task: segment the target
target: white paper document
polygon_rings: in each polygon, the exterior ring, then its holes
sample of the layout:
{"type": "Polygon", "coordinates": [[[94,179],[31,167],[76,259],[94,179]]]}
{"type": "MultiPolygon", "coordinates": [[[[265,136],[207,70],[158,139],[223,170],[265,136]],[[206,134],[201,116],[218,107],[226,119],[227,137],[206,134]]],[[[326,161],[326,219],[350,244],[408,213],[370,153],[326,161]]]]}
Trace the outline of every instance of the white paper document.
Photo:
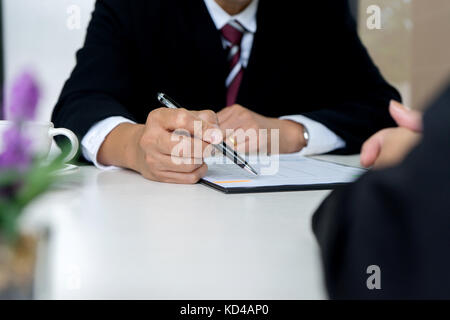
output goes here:
{"type": "Polygon", "coordinates": [[[229,161],[222,160],[218,161],[214,158],[206,160],[209,168],[208,173],[203,182],[223,192],[231,193],[252,192],[260,192],[264,191],[268,192],[302,190],[332,189],[337,186],[353,182],[367,171],[359,168],[345,166],[329,162],[303,157],[297,154],[267,157],[262,159],[254,158],[250,158],[248,163],[260,173],[259,177],[252,175],[229,161]]]}

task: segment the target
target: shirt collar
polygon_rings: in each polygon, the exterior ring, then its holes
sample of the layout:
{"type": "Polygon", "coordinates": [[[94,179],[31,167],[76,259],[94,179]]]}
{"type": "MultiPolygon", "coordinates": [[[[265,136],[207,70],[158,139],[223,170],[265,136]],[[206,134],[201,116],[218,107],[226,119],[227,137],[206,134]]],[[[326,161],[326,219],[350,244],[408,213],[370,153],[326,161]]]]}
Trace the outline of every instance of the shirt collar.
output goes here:
{"type": "Polygon", "coordinates": [[[248,32],[255,33],[257,29],[257,18],[256,18],[259,0],[253,0],[244,11],[236,15],[232,16],[225,11],[217,4],[215,0],[204,0],[206,6],[214,23],[215,23],[217,29],[220,30],[231,20],[237,20],[248,32]]]}

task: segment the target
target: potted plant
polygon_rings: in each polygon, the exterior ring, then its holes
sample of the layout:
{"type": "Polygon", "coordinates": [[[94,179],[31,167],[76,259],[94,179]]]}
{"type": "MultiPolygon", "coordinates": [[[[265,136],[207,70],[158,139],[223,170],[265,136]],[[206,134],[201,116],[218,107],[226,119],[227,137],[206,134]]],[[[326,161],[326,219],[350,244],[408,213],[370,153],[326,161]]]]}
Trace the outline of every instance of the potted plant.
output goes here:
{"type": "Polygon", "coordinates": [[[21,232],[19,221],[24,208],[37,197],[46,191],[55,180],[54,171],[63,166],[62,155],[48,164],[43,156],[39,156],[33,153],[31,146],[33,138],[24,133],[24,124],[35,119],[36,109],[39,98],[39,89],[33,76],[28,73],[23,73],[14,84],[10,96],[10,102],[6,104],[9,122],[2,122],[0,141],[0,258],[0,299],[20,299],[31,298],[37,245],[37,239],[34,235],[21,232]]]}

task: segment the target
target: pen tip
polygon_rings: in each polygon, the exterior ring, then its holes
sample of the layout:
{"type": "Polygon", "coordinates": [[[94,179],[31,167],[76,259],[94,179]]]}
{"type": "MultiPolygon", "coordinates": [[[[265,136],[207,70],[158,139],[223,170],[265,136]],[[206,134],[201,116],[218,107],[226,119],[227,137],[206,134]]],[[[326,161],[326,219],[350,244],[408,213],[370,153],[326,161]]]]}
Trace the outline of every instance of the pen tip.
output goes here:
{"type": "Polygon", "coordinates": [[[259,174],[256,170],[249,166],[248,168],[250,172],[256,176],[260,175],[259,174]]]}

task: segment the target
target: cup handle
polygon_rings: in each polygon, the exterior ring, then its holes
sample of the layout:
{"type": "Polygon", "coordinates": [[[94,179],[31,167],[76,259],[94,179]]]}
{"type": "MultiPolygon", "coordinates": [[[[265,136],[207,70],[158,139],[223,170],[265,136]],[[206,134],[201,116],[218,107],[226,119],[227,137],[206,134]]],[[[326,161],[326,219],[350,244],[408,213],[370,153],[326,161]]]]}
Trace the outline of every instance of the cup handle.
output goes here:
{"type": "Polygon", "coordinates": [[[71,146],[71,150],[69,154],[65,157],[64,162],[69,162],[74,159],[74,158],[77,154],[79,147],[79,142],[77,136],[71,131],[67,129],[61,128],[50,128],[49,133],[49,134],[52,138],[59,135],[62,135],[66,137],[70,140],[71,146]]]}

